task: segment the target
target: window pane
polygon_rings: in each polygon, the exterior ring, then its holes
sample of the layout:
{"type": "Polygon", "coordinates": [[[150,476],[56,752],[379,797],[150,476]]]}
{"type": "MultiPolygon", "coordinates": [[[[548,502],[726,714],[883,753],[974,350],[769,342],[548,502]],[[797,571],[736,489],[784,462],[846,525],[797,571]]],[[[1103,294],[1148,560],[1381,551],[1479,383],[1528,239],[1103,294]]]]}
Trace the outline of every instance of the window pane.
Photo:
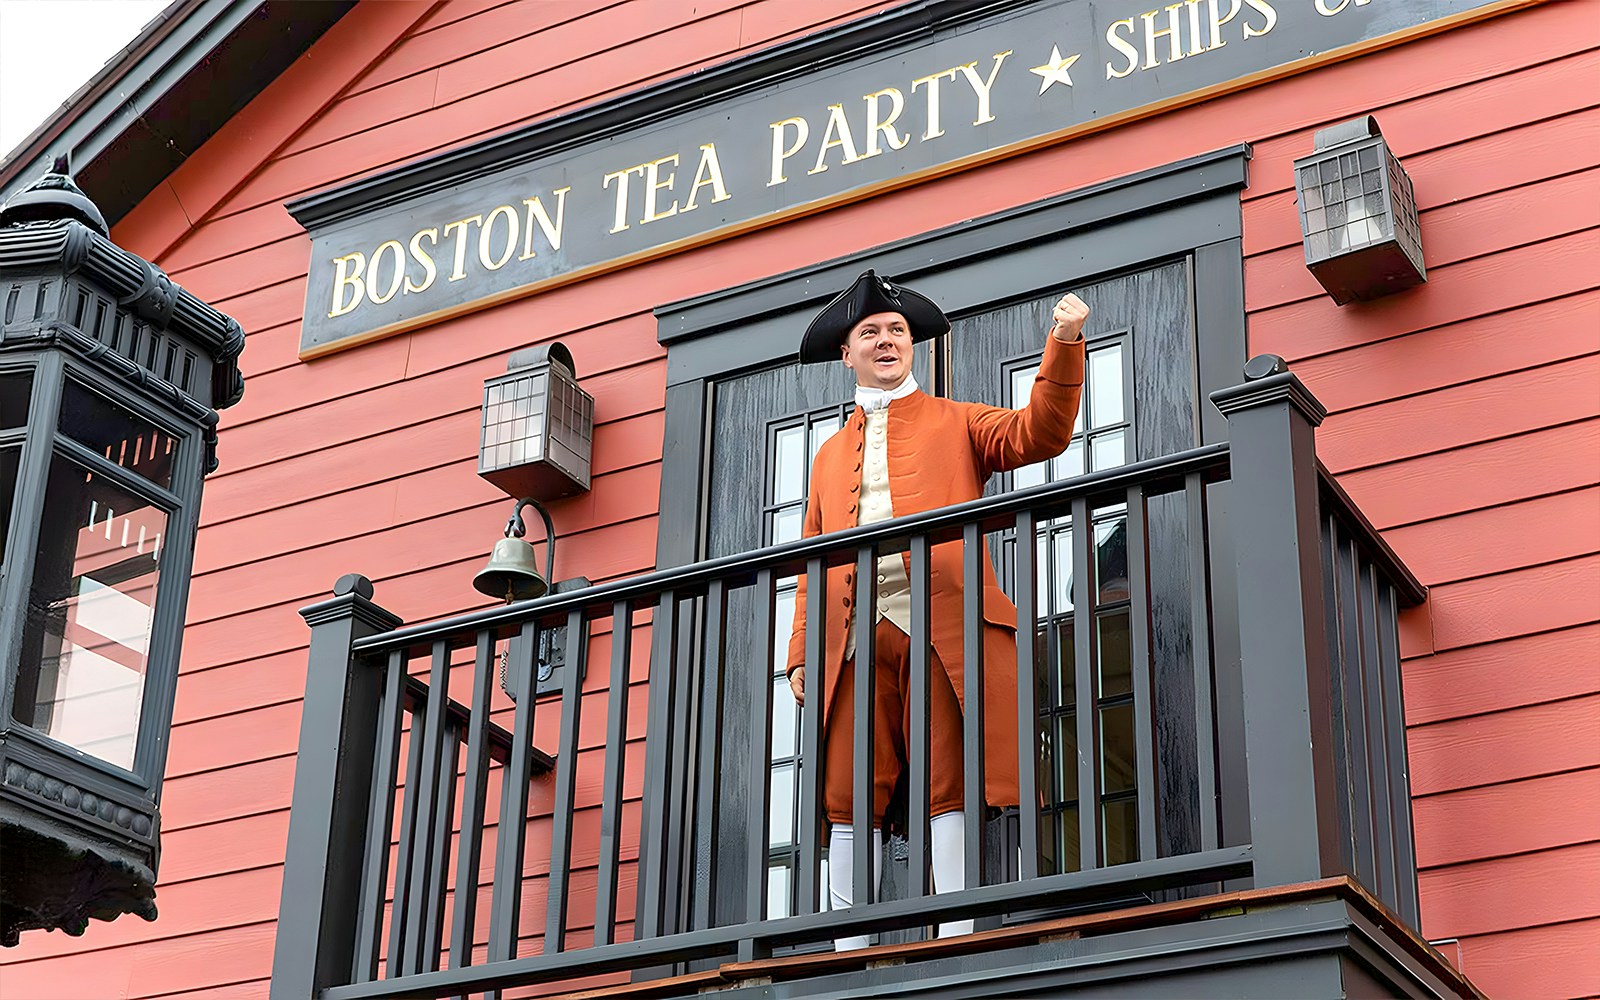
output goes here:
{"type": "Polygon", "coordinates": [[[773,768],[771,776],[771,794],[769,802],[769,847],[785,847],[795,842],[795,821],[794,796],[795,792],[794,769],[789,765],[782,765],[773,768]]]}
{"type": "Polygon", "coordinates": [[[1076,728],[1076,714],[1069,712],[1057,718],[1057,726],[1055,746],[1056,752],[1058,801],[1069,802],[1078,799],[1078,782],[1076,728]]]}
{"type": "Polygon", "coordinates": [[[1091,353],[1089,357],[1089,372],[1091,417],[1092,425],[1096,428],[1123,422],[1124,416],[1122,347],[1118,345],[1091,353]]]}
{"type": "Polygon", "coordinates": [[[1101,774],[1102,792],[1107,795],[1134,790],[1136,785],[1134,733],[1133,728],[1133,705],[1125,704],[1101,710],[1101,774]]]}
{"type": "Polygon", "coordinates": [[[816,454],[823,442],[836,433],[840,426],[840,419],[836,415],[819,419],[813,422],[810,428],[810,436],[809,447],[810,457],[813,461],[816,454]]]}
{"type": "Polygon", "coordinates": [[[769,867],[767,874],[767,919],[773,919],[790,916],[790,902],[791,872],[788,866],[780,863],[769,867]]]}
{"type": "Polygon", "coordinates": [[[28,417],[32,378],[32,370],[0,372],[0,430],[26,427],[28,417]]]}
{"type": "Polygon", "coordinates": [[[6,540],[9,536],[9,530],[18,474],[19,450],[13,449],[0,452],[0,567],[4,566],[6,540]]]}
{"type": "Polygon", "coordinates": [[[1082,438],[1072,440],[1065,452],[1061,455],[1052,460],[1053,477],[1058,480],[1073,478],[1083,475],[1085,471],[1084,458],[1084,442],[1082,438]]]}
{"type": "Polygon", "coordinates": [[[1070,519],[1064,519],[1063,530],[1057,531],[1052,540],[1055,561],[1054,570],[1054,585],[1051,591],[1052,604],[1049,610],[1054,614],[1067,613],[1073,611],[1072,584],[1072,565],[1070,519]]]}
{"type": "Polygon", "coordinates": [[[1075,650],[1074,624],[1071,619],[1059,624],[1056,629],[1057,641],[1057,660],[1055,664],[1058,696],[1054,707],[1072,708],[1076,703],[1075,650]]]}
{"type": "Polygon", "coordinates": [[[1022,489],[1043,484],[1047,479],[1048,462],[1042,462],[1013,470],[1013,489],[1022,489]]]}
{"type": "Polygon", "coordinates": [[[780,676],[773,680],[773,728],[771,746],[771,759],[781,759],[793,757],[796,751],[796,737],[799,709],[786,677],[780,676]]]}
{"type": "Polygon", "coordinates": [[[790,577],[779,582],[774,615],[774,644],[772,666],[775,671],[781,671],[786,665],[789,638],[793,630],[796,578],[790,577]]]}
{"type": "Polygon", "coordinates": [[[47,488],[40,546],[30,593],[14,712],[17,719],[103,760],[125,767],[132,766],[167,519],[165,513],[109,481],[58,455],[53,459],[47,488]]]}
{"type": "Polygon", "coordinates": [[[1091,443],[1092,468],[1097,471],[1120,466],[1126,463],[1124,440],[1124,431],[1119,430],[1095,436],[1091,443]]]}
{"type": "Polygon", "coordinates": [[[1128,612],[1124,610],[1115,613],[1103,615],[1097,619],[1099,658],[1099,697],[1104,700],[1131,693],[1131,649],[1128,612]]]}
{"type": "Polygon", "coordinates": [[[1078,871],[1081,867],[1080,839],[1078,817],[1078,809],[1075,805],[1064,808],[1060,814],[1063,836],[1063,871],[1078,871]]]}
{"type": "Polygon", "coordinates": [[[802,507],[797,505],[772,513],[772,534],[770,545],[799,539],[802,535],[803,527],[802,507]]]}
{"type": "Polygon", "coordinates": [[[1119,518],[1114,520],[1098,522],[1095,526],[1096,578],[1099,589],[1099,602],[1103,604],[1129,599],[1126,518],[1119,518]]]}
{"type": "Polygon", "coordinates": [[[60,417],[59,431],[108,458],[113,462],[164,488],[171,488],[172,468],[177,449],[177,439],[107,399],[68,379],[65,384],[60,417]]]}
{"type": "Polygon", "coordinates": [[[1107,866],[1129,863],[1138,860],[1138,833],[1137,804],[1134,799],[1102,803],[1103,827],[1102,834],[1105,846],[1105,862],[1107,866]]]}
{"type": "Polygon", "coordinates": [[[1012,409],[1022,409],[1027,405],[1031,397],[1031,389],[1038,371],[1038,364],[1033,366],[1015,370],[1011,373],[1010,396],[1012,409]]]}
{"type": "Polygon", "coordinates": [[[803,499],[805,474],[804,457],[805,428],[796,426],[777,431],[773,461],[772,480],[773,500],[778,503],[803,499]]]}

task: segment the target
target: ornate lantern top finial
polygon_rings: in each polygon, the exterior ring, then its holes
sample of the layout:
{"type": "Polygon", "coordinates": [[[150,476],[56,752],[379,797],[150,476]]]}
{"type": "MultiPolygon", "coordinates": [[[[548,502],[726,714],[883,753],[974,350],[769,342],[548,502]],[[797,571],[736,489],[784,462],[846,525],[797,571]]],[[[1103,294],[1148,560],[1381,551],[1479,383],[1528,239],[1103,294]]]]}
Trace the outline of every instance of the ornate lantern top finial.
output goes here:
{"type": "Polygon", "coordinates": [[[70,171],[69,156],[63,155],[56,158],[50,171],[8,200],[0,211],[0,228],[22,225],[37,222],[69,219],[77,221],[102,236],[109,236],[109,228],[101,211],[73,180],[70,171]]]}

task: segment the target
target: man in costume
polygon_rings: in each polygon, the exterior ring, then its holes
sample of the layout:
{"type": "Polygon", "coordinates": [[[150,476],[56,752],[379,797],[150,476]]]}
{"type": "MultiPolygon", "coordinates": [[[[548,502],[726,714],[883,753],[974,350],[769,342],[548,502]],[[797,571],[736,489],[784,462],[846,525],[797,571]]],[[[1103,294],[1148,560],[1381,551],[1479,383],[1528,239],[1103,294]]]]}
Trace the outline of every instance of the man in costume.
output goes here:
{"type": "MultiPolygon", "coordinates": [[[[977,499],[991,474],[1032,464],[1060,454],[1069,443],[1083,385],[1085,303],[1070,293],[1057,302],[1038,374],[1027,405],[1017,411],[922,394],[911,371],[914,344],[949,332],[949,321],[934,302],[869,270],[822,310],[801,339],[800,359],[808,363],[841,361],[855,373],[857,408],[843,428],[820,446],[813,463],[803,535],[808,537],[977,499]]],[[[961,544],[935,545],[930,560],[932,643],[929,726],[931,841],[934,892],[965,887],[962,759],[963,677],[961,544]]],[[[852,768],[855,566],[843,564],[827,570],[823,692],[824,807],[829,821],[829,888],[834,908],[849,907],[853,898],[852,768]]],[[[878,560],[875,633],[874,860],[881,854],[881,827],[890,796],[906,765],[910,632],[909,556],[897,553],[878,560]]],[[[986,552],[983,560],[985,801],[996,808],[1018,805],[1016,706],[1016,610],[1000,589],[986,552]]],[[[795,699],[804,703],[806,580],[801,579],[787,664],[795,699]]],[[[941,937],[971,931],[970,920],[940,926],[941,937]]],[[[866,946],[865,936],[837,941],[839,950],[866,946]]]]}

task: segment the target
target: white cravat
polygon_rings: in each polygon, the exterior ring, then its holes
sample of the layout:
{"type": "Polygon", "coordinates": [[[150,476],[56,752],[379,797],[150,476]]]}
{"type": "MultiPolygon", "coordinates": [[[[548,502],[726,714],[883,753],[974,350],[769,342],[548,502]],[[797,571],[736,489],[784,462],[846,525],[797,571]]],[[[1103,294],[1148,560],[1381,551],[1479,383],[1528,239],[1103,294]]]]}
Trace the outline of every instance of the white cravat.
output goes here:
{"type": "Polygon", "coordinates": [[[888,407],[893,400],[905,397],[917,391],[919,387],[914,375],[909,372],[901,384],[892,389],[881,389],[857,385],[855,396],[856,404],[862,408],[865,413],[870,414],[888,407]]]}

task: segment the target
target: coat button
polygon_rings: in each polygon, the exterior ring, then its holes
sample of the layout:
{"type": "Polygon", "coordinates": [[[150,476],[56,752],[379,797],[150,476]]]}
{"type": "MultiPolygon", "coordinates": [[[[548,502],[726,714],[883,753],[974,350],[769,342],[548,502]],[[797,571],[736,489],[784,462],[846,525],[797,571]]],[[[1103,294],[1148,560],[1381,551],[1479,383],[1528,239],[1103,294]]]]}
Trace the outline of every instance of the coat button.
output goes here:
{"type": "Polygon", "coordinates": [[[851,603],[851,598],[848,596],[844,596],[842,603],[846,608],[850,607],[851,603]]]}

